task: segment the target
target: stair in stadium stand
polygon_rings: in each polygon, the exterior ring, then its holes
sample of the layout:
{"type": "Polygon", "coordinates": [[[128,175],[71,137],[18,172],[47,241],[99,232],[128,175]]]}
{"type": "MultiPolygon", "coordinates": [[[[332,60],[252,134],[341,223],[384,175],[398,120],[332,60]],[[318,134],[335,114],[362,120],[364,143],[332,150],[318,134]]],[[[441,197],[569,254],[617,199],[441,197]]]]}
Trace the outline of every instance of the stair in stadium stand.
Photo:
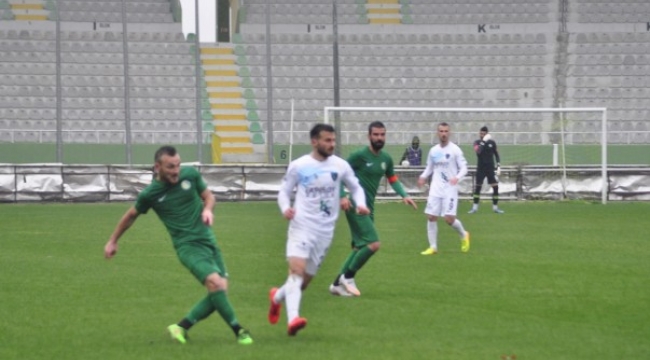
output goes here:
{"type": "Polygon", "coordinates": [[[236,63],[232,44],[224,43],[217,44],[201,44],[201,61],[204,72],[211,117],[214,133],[219,138],[213,144],[221,163],[238,163],[265,162],[266,148],[264,144],[257,144],[252,140],[261,138],[262,134],[253,134],[250,130],[250,125],[243,95],[242,80],[239,75],[239,67],[236,63]]]}
{"type": "Polygon", "coordinates": [[[401,5],[399,0],[367,0],[365,5],[366,11],[366,16],[369,24],[401,24],[402,22],[400,9],[401,5]]]}
{"type": "Polygon", "coordinates": [[[24,1],[10,0],[9,2],[10,8],[14,16],[14,20],[19,21],[43,21],[48,20],[49,11],[45,9],[43,3],[24,3],[24,1]]]}

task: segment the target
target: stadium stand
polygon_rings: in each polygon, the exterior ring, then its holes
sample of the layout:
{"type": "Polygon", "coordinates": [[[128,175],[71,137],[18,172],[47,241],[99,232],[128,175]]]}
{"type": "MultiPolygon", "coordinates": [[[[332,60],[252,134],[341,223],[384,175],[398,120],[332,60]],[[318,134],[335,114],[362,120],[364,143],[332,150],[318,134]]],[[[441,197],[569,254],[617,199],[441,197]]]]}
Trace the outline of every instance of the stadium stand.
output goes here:
{"type": "MultiPolygon", "coordinates": [[[[610,141],[620,143],[648,143],[648,97],[650,90],[650,37],[645,19],[650,18],[650,5],[639,1],[491,0],[381,0],[338,0],[337,14],[341,106],[565,107],[602,106],[609,108],[610,141]]],[[[200,50],[205,89],[200,96],[201,113],[197,115],[196,73],[193,45],[178,31],[145,31],[140,26],[173,23],[172,5],[166,0],[143,0],[126,2],[126,21],[139,31],[129,31],[124,40],[121,30],[83,31],[77,23],[119,23],[123,21],[121,1],[44,1],[38,6],[18,6],[23,2],[0,0],[0,19],[11,21],[28,14],[53,20],[57,9],[61,21],[69,25],[60,34],[62,116],[65,142],[124,142],[125,96],[128,92],[134,143],[195,142],[195,134],[184,129],[195,128],[197,116],[222,138],[223,146],[247,155],[266,143],[267,119],[273,118],[274,142],[287,143],[293,99],[296,132],[303,133],[322,116],[322,107],[333,104],[334,67],[331,5],[311,0],[279,0],[267,6],[267,0],[246,0],[237,17],[239,32],[233,34],[232,43],[206,44],[200,50]],[[265,27],[267,7],[273,27],[268,55],[265,27]],[[267,77],[267,56],[271,55],[271,78],[267,77]],[[272,86],[272,104],[268,104],[268,86],[272,86]],[[127,43],[128,65],[127,69],[123,41],[127,43]]],[[[0,27],[0,91],[1,99],[0,126],[5,130],[0,141],[53,141],[56,117],[56,33],[45,28],[0,27]]],[[[464,117],[459,128],[474,132],[479,123],[510,131],[501,143],[533,141],[541,115],[482,113],[464,117]]],[[[592,120],[577,118],[572,124],[573,130],[585,133],[575,141],[587,143],[595,125],[592,120]]],[[[353,141],[363,122],[388,115],[369,112],[358,115],[359,125],[351,124],[345,139],[353,141]]],[[[403,131],[422,131],[424,119],[420,114],[405,114],[403,131]]]]}

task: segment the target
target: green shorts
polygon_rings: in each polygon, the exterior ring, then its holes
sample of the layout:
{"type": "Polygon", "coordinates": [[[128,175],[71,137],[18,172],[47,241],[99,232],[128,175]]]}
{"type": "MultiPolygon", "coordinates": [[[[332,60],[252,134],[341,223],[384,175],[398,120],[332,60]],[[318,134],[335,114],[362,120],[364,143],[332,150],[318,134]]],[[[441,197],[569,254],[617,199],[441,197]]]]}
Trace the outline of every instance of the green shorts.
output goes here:
{"type": "Polygon", "coordinates": [[[358,215],[352,208],[350,211],[346,211],[345,213],[351,233],[352,239],[352,247],[356,248],[360,248],[374,242],[380,241],[379,240],[372,218],[368,215],[358,215]]]}
{"type": "Polygon", "coordinates": [[[215,243],[204,241],[183,243],[176,248],[177,254],[180,261],[195,277],[203,285],[207,276],[213,273],[217,273],[222,277],[227,278],[227,270],[220,250],[215,243]]]}

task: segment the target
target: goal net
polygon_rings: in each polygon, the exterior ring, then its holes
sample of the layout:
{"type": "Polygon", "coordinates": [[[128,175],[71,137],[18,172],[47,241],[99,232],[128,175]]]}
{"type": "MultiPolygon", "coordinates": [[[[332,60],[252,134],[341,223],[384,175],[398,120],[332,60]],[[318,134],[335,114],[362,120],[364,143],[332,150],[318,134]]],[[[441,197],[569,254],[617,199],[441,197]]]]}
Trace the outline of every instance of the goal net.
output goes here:
{"type": "MultiPolygon", "coordinates": [[[[577,199],[598,198],[605,204],[607,196],[607,108],[415,108],[393,107],[324,107],[324,122],[334,125],[338,133],[339,154],[346,158],[350,152],[368,144],[368,125],[375,120],[383,122],[387,129],[386,149],[392,156],[397,166],[406,148],[415,136],[419,138],[424,158],[431,146],[438,143],[437,124],[444,121],[450,125],[451,140],[462,148],[470,166],[470,176],[475,172],[476,158],[472,145],[479,137],[480,128],[486,126],[497,145],[501,160],[502,173],[500,187],[501,198],[562,199],[577,199]]],[[[399,170],[416,177],[421,168],[405,167],[399,170]]],[[[465,181],[460,194],[471,195],[472,182],[465,181]]],[[[483,191],[490,192],[489,186],[484,184],[483,191]]]]}

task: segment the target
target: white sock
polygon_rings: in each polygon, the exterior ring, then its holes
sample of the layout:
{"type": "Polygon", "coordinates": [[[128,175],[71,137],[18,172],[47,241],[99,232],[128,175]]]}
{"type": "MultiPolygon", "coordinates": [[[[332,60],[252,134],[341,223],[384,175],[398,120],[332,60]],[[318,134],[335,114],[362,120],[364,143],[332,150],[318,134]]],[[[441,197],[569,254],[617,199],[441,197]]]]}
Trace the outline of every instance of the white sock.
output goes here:
{"type": "Polygon", "coordinates": [[[466,232],[460,220],[456,219],[455,220],[452,224],[451,223],[452,228],[456,230],[461,237],[462,238],[464,237],[466,232]]]}
{"type": "Polygon", "coordinates": [[[493,204],[492,208],[493,206],[493,210],[497,210],[498,209],[498,205],[497,204],[493,204]]]}
{"type": "Polygon", "coordinates": [[[436,249],[437,249],[437,234],[438,232],[437,221],[428,221],[427,224],[427,230],[428,240],[431,248],[436,249]]]}
{"type": "Polygon", "coordinates": [[[273,300],[276,304],[280,303],[283,301],[284,301],[286,294],[286,283],[278,289],[275,294],[273,300]]]}
{"type": "Polygon", "coordinates": [[[474,203],[472,206],[472,210],[476,211],[477,210],[478,210],[479,205],[478,203],[474,203]]]}
{"type": "Polygon", "coordinates": [[[302,293],[301,286],[303,282],[303,278],[301,276],[294,274],[290,274],[284,286],[285,300],[288,322],[299,316],[299,311],[302,293]]]}

